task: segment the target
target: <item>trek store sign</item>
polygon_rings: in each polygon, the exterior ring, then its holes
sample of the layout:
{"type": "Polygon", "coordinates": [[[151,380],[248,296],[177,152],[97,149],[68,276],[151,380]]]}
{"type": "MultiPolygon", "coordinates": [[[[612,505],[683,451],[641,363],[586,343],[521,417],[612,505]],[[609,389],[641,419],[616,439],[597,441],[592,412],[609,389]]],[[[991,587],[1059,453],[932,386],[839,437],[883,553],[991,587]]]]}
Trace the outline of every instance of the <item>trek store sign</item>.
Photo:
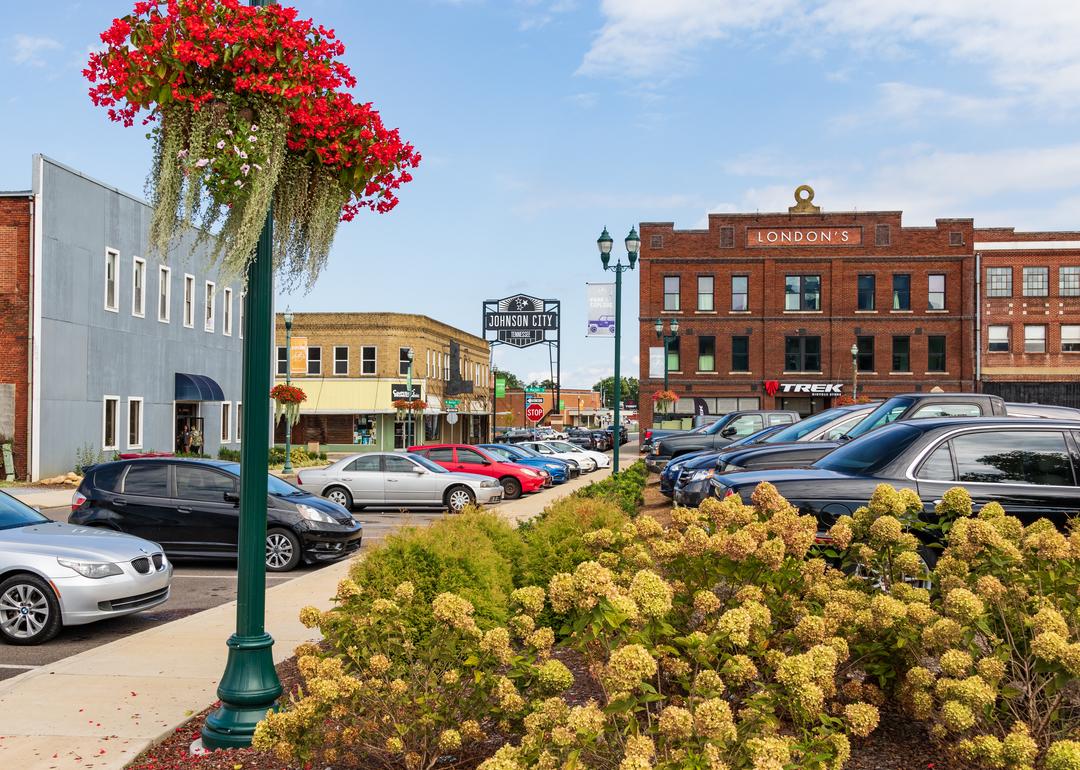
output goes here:
{"type": "Polygon", "coordinates": [[[842,395],[843,383],[784,383],[774,380],[768,380],[763,383],[767,395],[773,396],[779,393],[787,395],[838,396],[842,395]]]}

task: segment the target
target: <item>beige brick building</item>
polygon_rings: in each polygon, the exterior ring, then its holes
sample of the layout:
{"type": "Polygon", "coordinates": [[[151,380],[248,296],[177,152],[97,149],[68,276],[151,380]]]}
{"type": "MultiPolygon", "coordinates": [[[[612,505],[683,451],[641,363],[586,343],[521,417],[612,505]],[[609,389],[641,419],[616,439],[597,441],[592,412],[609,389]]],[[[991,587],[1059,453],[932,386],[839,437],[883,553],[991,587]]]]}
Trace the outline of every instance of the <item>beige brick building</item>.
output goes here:
{"type": "MultiPolygon", "coordinates": [[[[423,315],[395,313],[294,313],[290,337],[291,356],[287,347],[284,314],[277,314],[275,329],[276,361],[275,382],[284,382],[289,369],[292,383],[306,393],[299,423],[293,428],[293,443],[317,442],[329,451],[388,451],[422,443],[482,441],[488,436],[491,406],[489,344],[481,338],[423,315]],[[393,402],[407,398],[411,350],[413,397],[427,403],[424,412],[411,420],[396,409],[393,402]]],[[[276,440],[283,443],[285,433],[283,424],[277,424],[276,440]]]]}

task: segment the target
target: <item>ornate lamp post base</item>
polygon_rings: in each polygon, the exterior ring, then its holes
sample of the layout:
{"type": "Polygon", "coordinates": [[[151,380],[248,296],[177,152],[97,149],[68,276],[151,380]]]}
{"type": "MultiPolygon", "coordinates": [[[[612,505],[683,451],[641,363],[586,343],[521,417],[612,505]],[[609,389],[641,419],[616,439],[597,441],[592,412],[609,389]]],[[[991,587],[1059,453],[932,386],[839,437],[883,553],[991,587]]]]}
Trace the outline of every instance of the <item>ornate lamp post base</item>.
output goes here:
{"type": "Polygon", "coordinates": [[[255,727],[271,710],[276,710],[278,697],[282,694],[282,686],[275,672],[272,655],[273,638],[265,633],[260,636],[231,636],[226,643],[229,649],[226,669],[216,691],[223,705],[208,717],[202,729],[202,746],[208,749],[225,748],[241,748],[250,746],[255,727]]]}

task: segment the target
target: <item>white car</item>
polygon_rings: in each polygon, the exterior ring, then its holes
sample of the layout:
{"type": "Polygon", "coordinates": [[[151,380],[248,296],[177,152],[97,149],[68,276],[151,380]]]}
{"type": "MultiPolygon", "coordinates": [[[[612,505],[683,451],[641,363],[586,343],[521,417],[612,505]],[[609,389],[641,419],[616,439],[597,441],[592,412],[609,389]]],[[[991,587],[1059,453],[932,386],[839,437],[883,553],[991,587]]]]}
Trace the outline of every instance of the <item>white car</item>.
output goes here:
{"type": "Polygon", "coordinates": [[[349,509],[386,506],[445,507],[452,513],[458,513],[471,504],[487,505],[499,502],[504,492],[498,480],[472,473],[452,472],[418,454],[372,452],[349,456],[321,469],[300,469],[297,478],[297,486],[306,491],[324,497],[349,509]]]}
{"type": "Polygon", "coordinates": [[[609,458],[601,453],[586,450],[564,441],[531,441],[520,444],[546,457],[552,457],[563,460],[572,460],[578,464],[583,474],[593,471],[610,463],[609,458]]]}
{"type": "Polygon", "coordinates": [[[141,538],[109,530],[70,525],[53,521],[7,494],[0,492],[0,640],[13,645],[32,645],[44,643],[56,635],[63,626],[79,625],[138,612],[160,605],[169,599],[173,568],[159,545],[141,538]]]}
{"type": "Polygon", "coordinates": [[[595,461],[597,468],[608,468],[611,464],[611,457],[605,453],[593,450],[588,450],[564,440],[558,440],[545,442],[559,451],[564,451],[573,453],[575,457],[579,457],[583,455],[591,458],[595,461]]]}

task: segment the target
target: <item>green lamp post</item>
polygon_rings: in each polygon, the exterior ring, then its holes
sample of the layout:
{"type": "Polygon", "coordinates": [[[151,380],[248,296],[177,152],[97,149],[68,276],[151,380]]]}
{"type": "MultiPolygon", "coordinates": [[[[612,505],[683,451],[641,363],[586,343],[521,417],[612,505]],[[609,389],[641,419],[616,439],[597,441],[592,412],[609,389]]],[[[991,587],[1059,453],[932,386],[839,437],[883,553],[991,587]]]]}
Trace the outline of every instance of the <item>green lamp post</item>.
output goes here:
{"type": "MultiPolygon", "coordinates": [[[[286,385],[291,385],[291,331],[294,318],[292,313],[287,311],[284,315],[285,336],[286,342],[286,385]]],[[[291,454],[292,420],[286,415],[285,457],[282,472],[286,474],[292,473],[291,454]]]]}
{"type": "Polygon", "coordinates": [[[605,227],[597,242],[604,271],[611,271],[615,273],[615,333],[614,348],[613,419],[613,452],[612,473],[617,474],[619,470],[619,464],[621,419],[620,415],[621,385],[620,359],[621,355],[621,294],[622,272],[635,269],[641,239],[633,226],[624,241],[627,252],[628,265],[624,265],[620,259],[612,266],[610,262],[613,240],[605,227]]]}
{"type": "MultiPolygon", "coordinates": [[[[273,266],[272,262],[273,214],[268,210],[254,256],[248,263],[243,358],[243,402],[247,411],[242,427],[243,452],[241,457],[236,632],[227,640],[228,656],[224,673],[217,689],[222,705],[207,718],[201,732],[203,747],[207,749],[249,747],[257,724],[271,710],[276,708],[282,687],[274,666],[272,654],[273,639],[265,630],[265,568],[270,410],[271,351],[273,330],[273,266]]],[[[273,4],[273,0],[250,0],[250,5],[258,7],[273,4]]]]}
{"type": "Polygon", "coordinates": [[[670,335],[664,333],[664,328],[663,319],[658,318],[655,322],[655,331],[658,339],[662,339],[664,348],[664,391],[668,390],[669,384],[669,373],[668,356],[670,343],[678,339],[679,335],[679,322],[677,318],[673,318],[670,323],[670,335]]]}

